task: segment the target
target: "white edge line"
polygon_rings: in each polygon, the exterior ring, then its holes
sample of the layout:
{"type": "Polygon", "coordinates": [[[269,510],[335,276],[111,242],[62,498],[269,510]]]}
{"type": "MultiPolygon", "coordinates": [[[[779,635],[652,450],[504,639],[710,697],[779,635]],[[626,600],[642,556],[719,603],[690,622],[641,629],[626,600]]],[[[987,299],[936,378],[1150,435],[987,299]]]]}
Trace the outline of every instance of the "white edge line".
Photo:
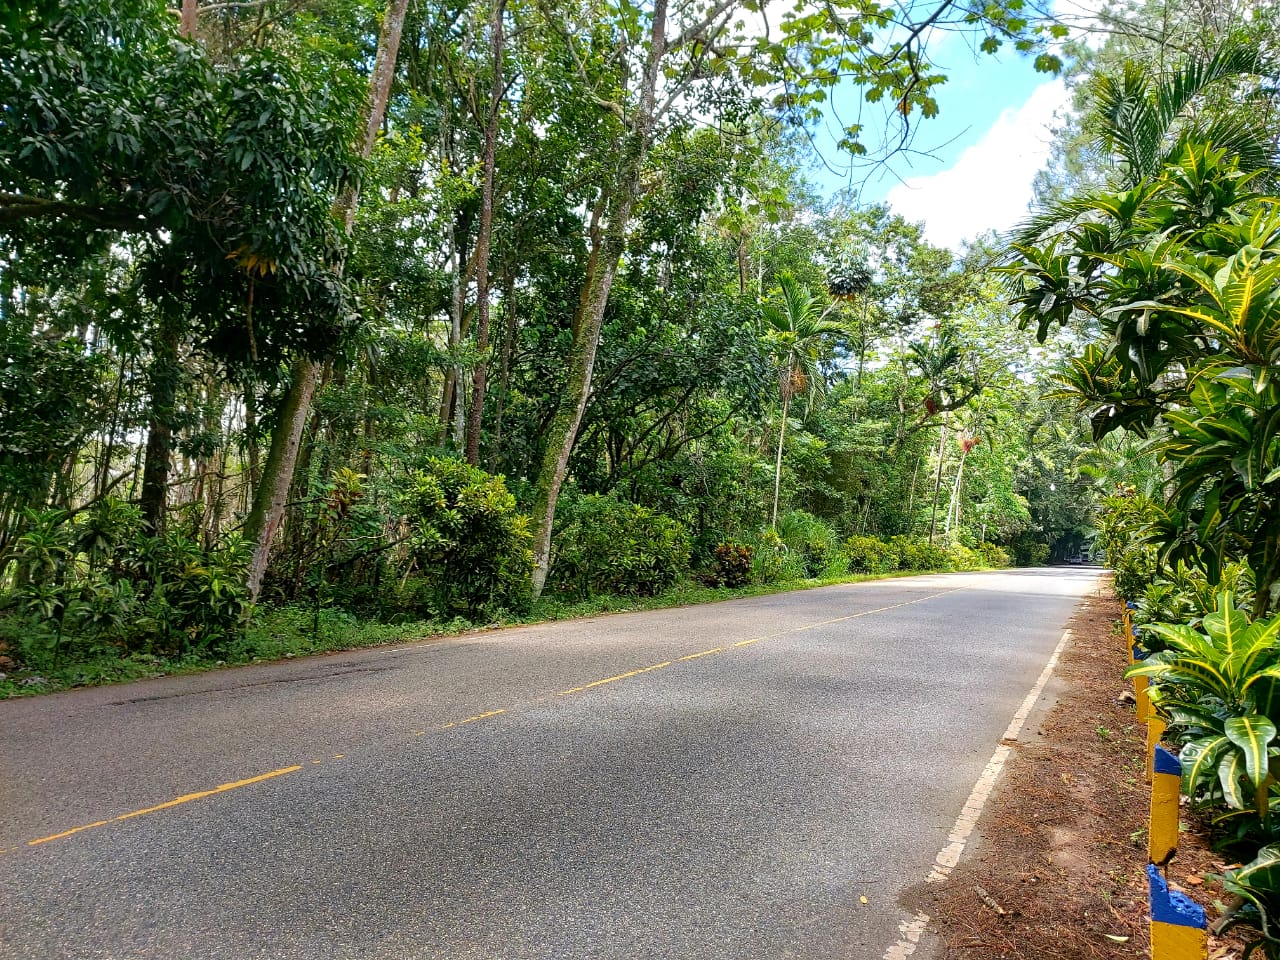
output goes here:
{"type": "MultiPolygon", "coordinates": [[[[927,878],[926,883],[938,883],[946,880],[959,861],[988,800],[1006,761],[1030,713],[1041,696],[1065,648],[1072,638],[1072,631],[1068,629],[1063,634],[1036,682],[1009,723],[1001,742],[996,748],[970,794],[927,878]]],[[[915,951],[930,917],[922,912],[900,924],[898,941],[886,950],[883,960],[907,960],[915,951]]]]}

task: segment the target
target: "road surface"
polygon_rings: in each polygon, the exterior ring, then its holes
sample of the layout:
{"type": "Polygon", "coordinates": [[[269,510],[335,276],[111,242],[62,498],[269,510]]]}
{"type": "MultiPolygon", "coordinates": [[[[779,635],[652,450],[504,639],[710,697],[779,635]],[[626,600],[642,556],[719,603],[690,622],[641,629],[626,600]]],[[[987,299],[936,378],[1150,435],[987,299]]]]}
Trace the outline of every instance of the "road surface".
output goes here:
{"type": "Polygon", "coordinates": [[[1067,568],[903,578],[648,613],[633,613],[0,703],[0,958],[296,958],[768,960],[883,957],[909,915],[898,894],[924,879],[1011,719],[1041,674],[1078,599],[1096,587],[1097,570],[1067,568]]]}

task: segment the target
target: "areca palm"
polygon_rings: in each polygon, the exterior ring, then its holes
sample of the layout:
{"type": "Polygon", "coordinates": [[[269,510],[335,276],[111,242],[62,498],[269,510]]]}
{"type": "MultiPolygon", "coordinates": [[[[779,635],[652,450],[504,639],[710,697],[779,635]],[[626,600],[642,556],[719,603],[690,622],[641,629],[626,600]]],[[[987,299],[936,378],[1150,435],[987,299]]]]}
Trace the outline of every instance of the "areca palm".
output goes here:
{"type": "Polygon", "coordinates": [[[811,291],[788,274],[780,275],[776,298],[762,306],[763,333],[777,352],[780,396],[783,404],[776,456],[774,493],[770,523],[776,527],[780,489],[781,464],[789,409],[792,398],[799,393],[819,390],[823,382],[818,366],[818,348],[825,339],[847,332],[840,323],[829,320],[811,291]]]}
{"type": "Polygon", "coordinates": [[[1258,185],[1280,177],[1274,144],[1265,125],[1257,123],[1246,102],[1233,102],[1230,108],[1204,105],[1206,98],[1232,84],[1271,74],[1273,66],[1256,47],[1230,41],[1210,57],[1188,57],[1174,72],[1154,82],[1140,64],[1127,63],[1120,75],[1100,76],[1096,88],[1096,108],[1090,118],[1099,155],[1110,158],[1117,172],[1112,189],[1052,203],[1017,228],[1012,236],[1014,249],[1024,259],[1038,247],[1053,255],[1052,239],[1087,224],[1100,224],[1105,233],[1090,237],[1093,246],[1116,247],[1137,239],[1132,220],[1146,206],[1150,181],[1178,160],[1190,145],[1209,145],[1235,159],[1236,167],[1258,185]]]}
{"type": "Polygon", "coordinates": [[[1265,127],[1236,104],[1234,109],[1196,111],[1191,108],[1216,86],[1269,72],[1259,49],[1237,42],[1226,44],[1207,59],[1194,57],[1186,59],[1173,74],[1153,84],[1148,71],[1134,62],[1126,64],[1121,74],[1100,77],[1097,88],[1098,145],[1116,161],[1120,170],[1119,185],[1129,189],[1159,174],[1189,143],[1208,143],[1238,157],[1242,170],[1275,172],[1273,144],[1265,127]]]}

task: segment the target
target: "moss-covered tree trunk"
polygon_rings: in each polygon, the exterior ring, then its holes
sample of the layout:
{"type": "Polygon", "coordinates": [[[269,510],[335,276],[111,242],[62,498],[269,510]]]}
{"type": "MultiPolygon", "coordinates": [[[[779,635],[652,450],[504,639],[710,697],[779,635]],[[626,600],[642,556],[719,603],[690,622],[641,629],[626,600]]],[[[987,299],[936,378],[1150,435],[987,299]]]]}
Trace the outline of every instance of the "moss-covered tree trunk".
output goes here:
{"type": "MultiPolygon", "coordinates": [[[[251,597],[256,600],[266,568],[272,539],[280,524],[317,381],[319,365],[310,357],[300,357],[292,365],[289,390],[284,400],[280,416],[245,527],[245,537],[255,545],[247,580],[251,597]]],[[[370,81],[365,129],[360,146],[360,156],[367,158],[371,153],[385,114],[409,0],[389,0],[381,29],[378,48],[370,81]]],[[[336,209],[348,233],[353,225],[358,197],[354,189],[349,189],[337,200],[336,209]]]]}
{"type": "Polygon", "coordinates": [[[656,89],[666,46],[667,0],[656,0],[652,13],[649,49],[637,106],[624,139],[615,176],[592,219],[590,255],[573,328],[568,377],[549,430],[548,441],[537,478],[533,521],[536,525],[532,590],[535,599],[541,594],[549,571],[552,534],[558,497],[567,474],[568,464],[589,398],[594,365],[603,318],[640,187],[641,171],[651,143],[656,119],[656,89]]]}

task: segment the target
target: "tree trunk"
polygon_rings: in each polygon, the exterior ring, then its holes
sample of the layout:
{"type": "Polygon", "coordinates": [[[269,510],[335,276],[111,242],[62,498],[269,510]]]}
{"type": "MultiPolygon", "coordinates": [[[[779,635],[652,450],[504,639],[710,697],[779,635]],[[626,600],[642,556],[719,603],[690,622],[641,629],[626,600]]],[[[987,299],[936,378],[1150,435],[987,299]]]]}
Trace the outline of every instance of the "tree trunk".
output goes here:
{"type": "Polygon", "coordinates": [[[789,381],[784,387],[783,404],[777,448],[775,468],[775,481],[771,517],[771,527],[776,530],[780,490],[780,477],[790,397],[789,381]]]}
{"type": "MultiPolygon", "coordinates": [[[[318,365],[309,357],[301,357],[293,364],[289,389],[263,470],[263,481],[255,491],[254,502],[245,526],[245,537],[254,543],[254,554],[248,578],[251,599],[257,599],[272,539],[281,519],[316,384],[318,365]]],[[[360,146],[360,155],[366,158],[370,155],[385,114],[409,0],[389,0],[381,29],[378,47],[370,82],[365,130],[360,146]]],[[[348,233],[354,220],[358,197],[353,186],[338,199],[336,208],[348,233]]]]}
{"type": "Polygon", "coordinates": [[[268,561],[271,543],[282,518],[316,382],[318,365],[306,358],[294,363],[293,372],[302,379],[291,384],[285,398],[279,421],[273,433],[260,484],[255,492],[254,502],[245,525],[245,535],[254,545],[246,584],[253,599],[258,597],[268,561]]]}
{"type": "Polygon", "coordinates": [[[490,340],[489,261],[493,220],[495,166],[500,107],[504,90],[502,73],[503,39],[503,18],[506,0],[494,0],[490,25],[493,72],[488,116],[484,137],[481,211],[476,253],[477,335],[478,360],[473,375],[471,406],[466,433],[465,456],[470,465],[479,466],[479,450],[487,376],[487,355],[490,340]]]}
{"type": "Polygon", "coordinates": [[[651,141],[656,118],[655,101],[657,84],[665,51],[667,0],[655,0],[652,14],[650,44],[637,112],[622,150],[612,196],[606,199],[603,231],[593,222],[593,240],[574,328],[568,383],[551,425],[548,445],[537,477],[534,518],[536,526],[532,591],[535,600],[541,594],[549,569],[552,533],[557,501],[590,392],[593,369],[602,322],[640,186],[642,167],[651,141]]]}
{"type": "Polygon", "coordinates": [[[514,301],[514,278],[508,270],[505,277],[503,303],[506,318],[500,364],[499,387],[494,427],[494,435],[490,458],[490,472],[496,472],[499,457],[500,457],[505,406],[509,391],[510,363],[517,332],[517,320],[514,301]]]}
{"type": "Polygon", "coordinates": [[[945,441],[947,433],[947,426],[944,419],[940,426],[940,435],[938,457],[938,468],[936,474],[933,495],[930,531],[928,541],[930,545],[934,544],[936,532],[936,524],[938,508],[938,501],[945,458],[945,441]]]}
{"type": "Polygon", "coordinates": [[[953,527],[952,517],[954,512],[954,528],[958,528],[961,520],[961,505],[960,501],[961,495],[963,474],[968,452],[962,448],[961,458],[958,466],[948,510],[945,530],[949,535],[953,527]]]}
{"type": "Polygon", "coordinates": [[[197,0],[182,0],[181,7],[179,34],[187,39],[194,39],[198,24],[199,12],[197,0]]]}
{"type": "Polygon", "coordinates": [[[163,530],[171,465],[179,372],[179,333],[177,325],[165,318],[157,332],[148,377],[151,406],[140,497],[143,521],[154,534],[163,530]]]}

